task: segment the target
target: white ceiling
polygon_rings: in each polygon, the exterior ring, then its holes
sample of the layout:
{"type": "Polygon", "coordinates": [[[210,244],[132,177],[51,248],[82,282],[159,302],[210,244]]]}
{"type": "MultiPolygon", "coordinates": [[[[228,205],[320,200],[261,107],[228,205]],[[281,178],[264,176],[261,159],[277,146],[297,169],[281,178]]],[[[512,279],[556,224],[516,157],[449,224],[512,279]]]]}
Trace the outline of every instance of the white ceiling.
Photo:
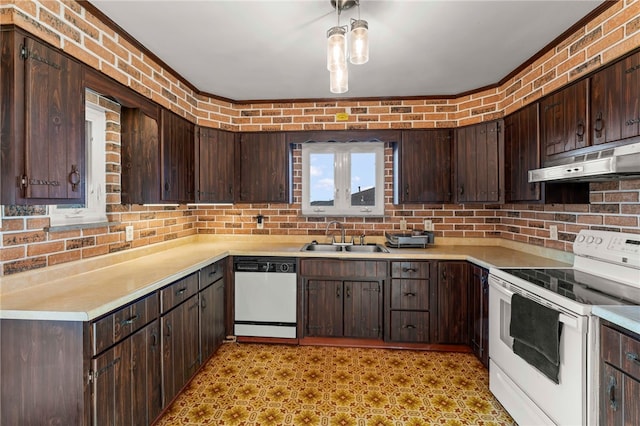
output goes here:
{"type": "MultiPolygon", "coordinates": [[[[257,100],[399,97],[458,94],[498,82],[601,4],[604,0],[548,0],[458,1],[415,0],[411,1],[361,0],[360,15],[369,22],[370,60],[366,65],[349,65],[349,91],[341,96],[329,93],[329,74],[326,68],[326,30],[337,24],[337,15],[329,0],[260,1],[238,0],[94,0],[90,2],[201,91],[236,101],[257,100]]],[[[354,8],[341,13],[341,26],[358,13],[354,8]]]]}

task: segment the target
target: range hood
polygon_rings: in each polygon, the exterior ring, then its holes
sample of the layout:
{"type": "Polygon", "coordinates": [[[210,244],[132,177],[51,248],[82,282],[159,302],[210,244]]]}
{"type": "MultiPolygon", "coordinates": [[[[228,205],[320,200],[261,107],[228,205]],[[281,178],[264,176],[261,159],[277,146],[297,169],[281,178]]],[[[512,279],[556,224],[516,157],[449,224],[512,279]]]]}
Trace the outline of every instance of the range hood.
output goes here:
{"type": "Polygon", "coordinates": [[[553,163],[549,163],[543,168],[528,171],[528,179],[530,183],[536,182],[559,181],[597,181],[627,178],[636,176],[640,177],[640,142],[581,155],[564,158],[553,163]]]}

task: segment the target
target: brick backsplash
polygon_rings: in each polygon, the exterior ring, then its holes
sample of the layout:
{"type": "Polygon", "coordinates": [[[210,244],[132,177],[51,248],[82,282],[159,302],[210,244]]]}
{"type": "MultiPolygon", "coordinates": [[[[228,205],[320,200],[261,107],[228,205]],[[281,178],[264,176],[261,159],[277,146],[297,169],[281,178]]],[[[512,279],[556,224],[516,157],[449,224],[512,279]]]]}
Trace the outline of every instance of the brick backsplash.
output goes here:
{"type": "MultiPolygon", "coordinates": [[[[10,0],[0,5],[0,24],[15,24],[163,106],[200,125],[235,131],[278,131],[457,127],[502,117],[603,65],[609,63],[640,45],[640,0],[622,0],[559,43],[501,86],[450,99],[365,100],[236,104],[195,93],[169,70],[154,61],[74,1],[26,1],[10,0]],[[350,112],[349,121],[337,122],[334,115],[339,112],[350,112]]],[[[3,206],[0,245],[0,274],[9,274],[197,234],[306,235],[313,237],[323,236],[328,219],[344,221],[348,233],[381,236],[388,230],[400,230],[400,218],[405,218],[409,228],[421,229],[424,218],[432,219],[437,237],[496,237],[569,251],[576,234],[583,228],[608,229],[640,233],[640,179],[591,184],[590,205],[526,205],[392,204],[391,155],[388,146],[385,199],[386,215],[382,218],[307,218],[300,215],[300,183],[294,177],[293,204],[268,204],[159,207],[120,204],[120,154],[118,114],[108,115],[111,133],[107,138],[107,194],[108,226],[63,231],[45,232],[49,224],[46,206],[3,206]],[[125,242],[124,227],[134,225],[135,241],[125,242]],[[258,213],[266,216],[264,229],[258,230],[254,218],[258,213]],[[558,241],[549,239],[549,225],[558,225],[558,241]]],[[[299,162],[294,162],[294,174],[299,172],[299,162]]]]}

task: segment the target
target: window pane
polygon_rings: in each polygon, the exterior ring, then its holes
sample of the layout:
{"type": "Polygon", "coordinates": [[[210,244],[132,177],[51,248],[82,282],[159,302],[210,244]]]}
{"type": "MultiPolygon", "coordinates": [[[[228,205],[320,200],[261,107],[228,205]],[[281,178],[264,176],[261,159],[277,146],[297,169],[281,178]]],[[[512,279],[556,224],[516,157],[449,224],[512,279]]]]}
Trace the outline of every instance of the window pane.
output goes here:
{"type": "Polygon", "coordinates": [[[376,161],[376,157],[375,153],[351,153],[351,206],[375,206],[376,161]]]}
{"type": "Polygon", "coordinates": [[[334,206],[335,190],[335,172],[334,168],[335,160],[335,155],[332,153],[310,153],[310,167],[309,171],[310,181],[310,191],[309,202],[311,206],[334,206]]]}

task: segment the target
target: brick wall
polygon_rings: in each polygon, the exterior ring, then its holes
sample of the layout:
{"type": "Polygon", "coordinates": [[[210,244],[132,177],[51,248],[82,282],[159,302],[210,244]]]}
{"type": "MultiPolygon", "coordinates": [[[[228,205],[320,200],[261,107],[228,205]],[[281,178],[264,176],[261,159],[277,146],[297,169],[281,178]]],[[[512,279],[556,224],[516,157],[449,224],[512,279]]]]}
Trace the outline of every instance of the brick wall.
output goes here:
{"type": "MultiPolygon", "coordinates": [[[[0,6],[0,23],[17,25],[165,107],[201,125],[235,131],[323,130],[456,127],[502,117],[640,46],[640,0],[621,0],[501,86],[454,99],[306,102],[246,104],[234,104],[195,94],[169,71],[164,69],[72,0],[56,1],[9,0],[0,6]],[[336,112],[350,112],[350,119],[344,123],[334,120],[336,112]]],[[[43,230],[49,224],[45,205],[28,208],[6,205],[3,210],[0,274],[7,274],[168,240],[196,233],[294,235],[324,236],[325,219],[300,217],[300,185],[294,188],[294,204],[234,205],[159,207],[120,205],[119,133],[114,131],[107,143],[108,159],[107,172],[109,226],[48,233],[43,230]],[[125,225],[134,225],[135,239],[130,244],[124,241],[125,225]],[[264,230],[257,230],[253,217],[259,213],[266,216],[264,230]]],[[[384,218],[342,218],[349,232],[382,235],[385,230],[398,229],[401,216],[407,219],[408,226],[419,228],[424,218],[432,218],[438,237],[500,237],[570,251],[575,234],[583,227],[614,229],[638,233],[640,217],[640,180],[591,184],[591,205],[391,205],[390,147],[387,147],[386,214],[384,218]],[[550,240],[548,228],[553,224],[558,225],[559,241],[550,240]]],[[[300,163],[297,159],[293,169],[299,174],[300,163]]],[[[110,128],[117,129],[115,114],[110,128]]]]}

